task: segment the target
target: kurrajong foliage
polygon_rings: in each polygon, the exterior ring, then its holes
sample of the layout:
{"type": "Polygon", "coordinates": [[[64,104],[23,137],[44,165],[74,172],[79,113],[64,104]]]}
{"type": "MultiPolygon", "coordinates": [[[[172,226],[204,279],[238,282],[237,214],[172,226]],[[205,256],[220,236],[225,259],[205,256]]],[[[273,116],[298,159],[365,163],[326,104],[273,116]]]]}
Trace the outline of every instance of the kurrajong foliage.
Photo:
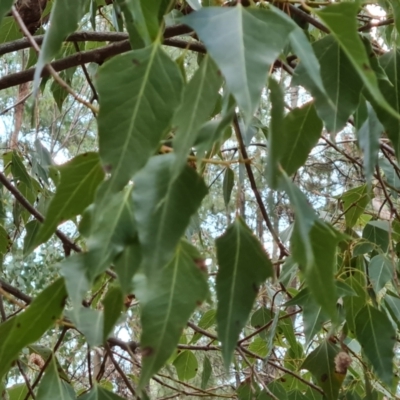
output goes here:
{"type": "Polygon", "coordinates": [[[397,0],[319,2],[315,1],[206,0],[0,0],[0,133],[2,140],[2,163],[0,199],[0,394],[2,399],[168,399],[172,398],[305,399],[392,399],[400,397],[398,330],[400,326],[400,166],[400,7],[397,0]]]}

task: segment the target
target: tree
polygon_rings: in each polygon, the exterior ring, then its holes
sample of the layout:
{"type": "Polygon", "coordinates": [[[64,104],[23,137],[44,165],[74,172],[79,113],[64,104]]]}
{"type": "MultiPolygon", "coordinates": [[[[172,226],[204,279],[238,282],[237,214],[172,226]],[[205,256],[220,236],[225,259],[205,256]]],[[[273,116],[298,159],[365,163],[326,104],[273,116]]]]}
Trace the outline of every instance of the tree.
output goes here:
{"type": "Polygon", "coordinates": [[[400,323],[399,261],[400,225],[399,207],[400,179],[400,102],[398,36],[400,32],[400,8],[396,0],[370,2],[143,0],[2,0],[0,4],[0,104],[3,142],[1,182],[0,247],[2,275],[0,281],[0,386],[3,399],[208,398],[271,399],[386,399],[399,397],[398,327],[400,323]]]}

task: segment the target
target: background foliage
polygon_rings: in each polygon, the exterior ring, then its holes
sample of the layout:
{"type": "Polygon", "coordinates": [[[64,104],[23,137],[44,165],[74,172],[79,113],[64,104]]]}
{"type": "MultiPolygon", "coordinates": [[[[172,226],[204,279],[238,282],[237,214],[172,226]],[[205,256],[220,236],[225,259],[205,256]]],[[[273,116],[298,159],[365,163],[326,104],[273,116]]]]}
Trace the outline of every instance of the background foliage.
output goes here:
{"type": "Polygon", "coordinates": [[[0,133],[2,140],[2,163],[0,201],[0,386],[2,399],[71,399],[170,398],[305,399],[399,399],[399,366],[400,288],[399,283],[400,225],[399,204],[400,182],[400,57],[399,48],[400,8],[397,0],[356,1],[82,0],[1,0],[0,5],[0,133]]]}

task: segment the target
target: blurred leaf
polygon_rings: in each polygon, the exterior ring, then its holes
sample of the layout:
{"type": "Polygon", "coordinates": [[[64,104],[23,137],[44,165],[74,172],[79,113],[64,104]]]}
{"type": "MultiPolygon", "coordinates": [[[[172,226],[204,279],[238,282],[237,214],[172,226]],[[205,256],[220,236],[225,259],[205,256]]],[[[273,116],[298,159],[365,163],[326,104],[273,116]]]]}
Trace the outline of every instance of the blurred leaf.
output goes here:
{"type": "Polygon", "coordinates": [[[61,180],[59,185],[46,213],[44,224],[40,228],[36,238],[36,246],[48,240],[55,230],[58,224],[82,213],[87,206],[93,201],[96,189],[105,176],[100,164],[98,154],[94,153],[85,153],[77,156],[73,159],[59,167],[61,175],[61,180]]]}
{"type": "Polygon", "coordinates": [[[363,153],[364,173],[368,184],[370,187],[375,167],[378,161],[378,155],[380,143],[379,140],[384,129],[377,116],[374,110],[369,103],[367,103],[368,117],[361,127],[358,131],[358,137],[359,145],[363,153]]]}
{"type": "Polygon", "coordinates": [[[206,388],[212,373],[212,366],[210,361],[208,357],[206,356],[204,356],[203,362],[203,366],[201,378],[201,389],[205,390],[206,388]]]}
{"type": "Polygon", "coordinates": [[[56,362],[53,356],[50,362],[46,369],[43,377],[40,383],[37,394],[37,400],[52,400],[56,399],[69,400],[75,400],[76,396],[74,390],[71,385],[66,382],[60,378],[58,374],[56,362]]]}
{"type": "Polygon", "coordinates": [[[16,384],[8,388],[7,389],[8,400],[23,400],[25,399],[27,394],[28,394],[28,389],[25,383],[21,384],[16,384]]]}
{"type": "Polygon", "coordinates": [[[17,357],[19,352],[29,344],[39,340],[46,331],[54,324],[64,308],[64,304],[66,297],[66,292],[63,278],[59,279],[42,291],[38,296],[24,312],[8,320],[0,325],[0,357],[1,361],[0,366],[0,381],[9,369],[11,362],[17,357]]]}
{"type": "Polygon", "coordinates": [[[40,222],[35,219],[30,221],[25,225],[26,233],[24,240],[23,255],[26,256],[28,255],[35,249],[36,245],[36,236],[38,232],[41,225],[40,222]]]}
{"type": "Polygon", "coordinates": [[[143,387],[149,380],[164,364],[173,352],[180,338],[182,331],[194,309],[205,299],[208,291],[205,277],[203,273],[195,263],[193,255],[198,251],[186,242],[181,242],[177,248],[174,258],[154,276],[153,280],[146,283],[142,283],[136,292],[143,306],[141,314],[141,320],[143,329],[141,338],[142,360],[142,369],[139,386],[143,387]]]}
{"type": "Polygon", "coordinates": [[[187,161],[187,157],[196,140],[197,134],[202,124],[210,118],[218,97],[218,92],[222,83],[222,78],[215,64],[209,56],[206,56],[190,81],[185,87],[181,104],[174,116],[173,124],[177,129],[173,143],[173,147],[177,157],[175,162],[173,176],[177,176],[187,161]]]}
{"type": "Polygon", "coordinates": [[[104,313],[101,311],[89,308],[85,308],[77,306],[75,306],[74,310],[68,313],[71,319],[79,331],[80,331],[84,334],[88,344],[92,347],[102,345],[106,339],[104,336],[104,332],[106,328],[106,325],[104,319],[104,313]]]}
{"type": "Polygon", "coordinates": [[[94,385],[92,389],[90,391],[79,397],[79,400],[123,400],[123,398],[115,394],[114,393],[103,388],[99,385],[94,385]]]}
{"type": "MultiPolygon", "coordinates": [[[[198,324],[199,327],[205,330],[215,324],[216,313],[216,309],[211,309],[204,313],[201,318],[198,324]]],[[[195,332],[190,342],[190,344],[196,343],[203,335],[199,332],[195,332]]]]}
{"type": "MultiPolygon", "coordinates": [[[[313,43],[313,49],[321,67],[321,76],[326,92],[334,105],[335,112],[332,116],[332,126],[329,130],[333,133],[339,132],[347,123],[348,119],[355,111],[359,103],[363,83],[345,53],[340,47],[338,42],[331,34],[313,43]]],[[[318,99],[315,103],[318,108],[318,99]]]]}
{"type": "Polygon", "coordinates": [[[370,262],[368,268],[369,276],[372,284],[375,291],[378,292],[384,287],[386,283],[392,279],[395,270],[395,266],[393,264],[388,258],[383,255],[378,255],[373,257],[370,262]]]}
{"type": "Polygon", "coordinates": [[[354,274],[346,279],[346,283],[353,289],[357,296],[345,296],[343,299],[343,304],[346,316],[346,321],[348,325],[350,331],[354,336],[356,327],[355,324],[355,318],[360,309],[364,307],[367,301],[367,293],[365,287],[362,286],[357,278],[358,274],[354,274]]]}
{"type": "Polygon", "coordinates": [[[171,121],[174,111],[179,104],[182,85],[182,78],[178,67],[165,53],[158,44],[147,48],[120,55],[107,62],[99,69],[97,83],[100,99],[100,111],[98,119],[100,156],[105,167],[111,171],[111,177],[108,183],[108,191],[120,190],[136,172],[145,165],[150,156],[154,154],[171,121]],[[124,107],[119,106],[124,103],[124,107]]]}
{"type": "Polygon", "coordinates": [[[2,0],[0,3],[0,21],[1,25],[3,23],[3,19],[11,9],[12,6],[14,2],[14,0],[2,0]]]}
{"type": "Polygon", "coordinates": [[[389,226],[387,221],[371,221],[364,227],[362,235],[363,238],[373,243],[384,252],[386,252],[388,248],[389,244],[389,237],[388,226],[389,226]]]}
{"type": "Polygon", "coordinates": [[[400,324],[400,298],[392,292],[391,294],[387,293],[384,298],[384,301],[386,305],[386,307],[389,311],[392,317],[396,323],[399,328],[400,324]]]}
{"type": "Polygon", "coordinates": [[[396,334],[394,329],[386,314],[369,305],[365,305],[357,314],[355,319],[356,337],[379,378],[388,385],[392,385],[393,373],[393,360],[394,354],[393,349],[396,338],[396,334]]]}
{"type": "Polygon", "coordinates": [[[234,184],[234,173],[228,166],[225,170],[223,182],[223,195],[224,199],[225,207],[228,207],[231,196],[232,191],[234,184]]]}
{"type": "Polygon", "coordinates": [[[194,29],[206,47],[208,52],[215,61],[225,77],[228,87],[244,114],[246,123],[249,123],[256,108],[270,68],[286,43],[289,34],[294,27],[284,18],[270,10],[246,9],[240,5],[236,7],[204,8],[181,19],[182,23],[188,25],[194,29]]]}
{"type": "Polygon", "coordinates": [[[186,381],[190,380],[196,376],[198,368],[198,362],[195,356],[192,351],[185,350],[180,353],[175,359],[173,363],[176,369],[179,380],[186,381]]]}
{"type": "Polygon", "coordinates": [[[104,322],[103,335],[104,339],[108,338],[112,332],[112,330],[119,319],[120,318],[124,303],[124,297],[122,292],[119,287],[114,286],[114,287],[109,288],[105,297],[102,302],[104,306],[104,322]]]}
{"type": "MultiPolygon", "coordinates": [[[[6,17],[1,21],[0,28],[0,43],[4,43],[13,41],[23,37],[23,35],[19,28],[19,27],[14,17],[6,17]]],[[[0,21],[1,19],[1,9],[0,11],[0,21]]]]}
{"type": "Polygon", "coordinates": [[[194,214],[200,205],[202,200],[207,193],[207,189],[202,178],[191,168],[187,166],[175,180],[171,182],[171,168],[175,161],[174,153],[160,156],[153,157],[148,163],[134,178],[135,184],[133,192],[133,198],[140,242],[142,246],[144,272],[149,276],[159,272],[164,265],[169,262],[179,241],[190,221],[190,217],[194,214]]]}
{"type": "Polygon", "coordinates": [[[283,129],[285,137],[285,141],[280,161],[283,168],[289,176],[295,173],[305,162],[311,150],[317,143],[321,134],[323,125],[316,112],[313,103],[307,103],[301,107],[291,110],[285,117],[283,122],[284,126],[283,129]]]}
{"type": "Polygon", "coordinates": [[[378,104],[397,119],[400,120],[400,116],[397,111],[393,109],[389,102],[385,98],[379,88],[377,77],[372,69],[364,46],[357,31],[358,27],[356,17],[359,11],[359,5],[356,3],[347,3],[343,3],[330,5],[315,13],[325,22],[334,37],[338,42],[362,80],[366,88],[375,99],[378,104]]]}
{"type": "Polygon", "coordinates": [[[240,333],[246,323],[250,313],[260,285],[269,277],[273,277],[273,266],[268,256],[260,243],[242,220],[238,217],[235,222],[231,225],[223,235],[216,239],[217,255],[219,266],[216,283],[216,288],[218,301],[217,316],[218,336],[222,344],[222,351],[225,367],[228,368],[240,333]]]}
{"type": "Polygon", "coordinates": [[[250,351],[254,353],[263,358],[267,357],[268,352],[268,348],[267,343],[265,340],[258,336],[249,344],[248,349],[250,351]]]}
{"type": "Polygon", "coordinates": [[[335,373],[335,366],[334,359],[340,350],[326,339],[320,346],[309,354],[300,368],[309,370],[314,375],[317,380],[319,385],[323,390],[327,400],[337,400],[341,383],[338,379],[335,373]]]}
{"type": "Polygon", "coordinates": [[[363,213],[366,207],[370,201],[370,194],[368,190],[367,185],[363,185],[358,187],[351,189],[345,192],[341,197],[343,203],[343,207],[345,214],[346,225],[351,228],[356,224],[358,219],[363,213]]]}
{"type": "Polygon", "coordinates": [[[87,10],[89,4],[88,0],[78,0],[74,1],[64,0],[57,0],[52,7],[50,17],[49,26],[46,31],[43,43],[36,66],[34,78],[34,88],[37,89],[39,85],[39,80],[45,64],[48,64],[57,54],[65,38],[76,30],[81,19],[87,10]]]}

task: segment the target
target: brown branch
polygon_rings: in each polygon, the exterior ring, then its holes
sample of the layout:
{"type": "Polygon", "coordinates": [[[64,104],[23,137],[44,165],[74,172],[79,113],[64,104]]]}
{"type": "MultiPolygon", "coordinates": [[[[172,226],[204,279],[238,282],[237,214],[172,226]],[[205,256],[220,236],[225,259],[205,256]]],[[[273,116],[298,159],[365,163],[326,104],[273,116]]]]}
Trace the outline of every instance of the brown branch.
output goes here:
{"type": "Polygon", "coordinates": [[[301,18],[303,21],[307,22],[323,32],[328,33],[329,35],[330,32],[328,28],[320,22],[307,13],[303,11],[299,8],[291,4],[288,4],[288,9],[290,12],[290,14],[294,14],[301,18]]]}
{"type": "Polygon", "coordinates": [[[375,22],[370,22],[364,25],[357,30],[360,32],[364,32],[369,30],[375,27],[383,26],[393,24],[394,22],[394,18],[388,18],[388,19],[374,23],[375,22]]]}
{"type": "MultiPolygon", "coordinates": [[[[244,163],[250,183],[252,189],[258,205],[264,220],[271,234],[273,239],[276,243],[280,250],[280,259],[290,254],[281,241],[272,224],[256,184],[255,179],[253,172],[249,163],[244,163]]],[[[249,159],[246,148],[244,144],[238,121],[237,115],[235,113],[233,124],[234,130],[238,141],[242,156],[245,160],[249,159]]]]}

